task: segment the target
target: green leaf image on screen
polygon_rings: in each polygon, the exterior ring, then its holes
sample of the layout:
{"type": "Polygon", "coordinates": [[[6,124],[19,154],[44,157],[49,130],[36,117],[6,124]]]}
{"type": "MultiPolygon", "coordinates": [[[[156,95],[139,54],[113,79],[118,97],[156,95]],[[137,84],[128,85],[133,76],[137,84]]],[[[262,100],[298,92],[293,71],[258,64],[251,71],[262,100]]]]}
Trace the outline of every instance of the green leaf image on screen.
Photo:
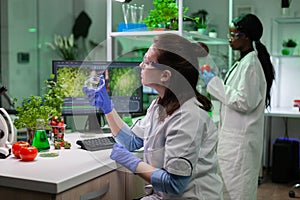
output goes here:
{"type": "Polygon", "coordinates": [[[109,71],[109,92],[111,96],[134,96],[138,94],[138,88],[141,87],[140,80],[140,78],[136,70],[139,70],[139,68],[133,68],[125,67],[123,68],[110,68],[109,71]]]}
{"type": "Polygon", "coordinates": [[[82,92],[82,88],[84,85],[84,83],[85,79],[89,76],[90,72],[90,70],[88,68],[84,67],[78,68],[68,67],[64,67],[62,68],[58,68],[57,73],[57,81],[63,85],[63,90],[66,97],[75,97],[84,96],[84,93],[82,92]]]}

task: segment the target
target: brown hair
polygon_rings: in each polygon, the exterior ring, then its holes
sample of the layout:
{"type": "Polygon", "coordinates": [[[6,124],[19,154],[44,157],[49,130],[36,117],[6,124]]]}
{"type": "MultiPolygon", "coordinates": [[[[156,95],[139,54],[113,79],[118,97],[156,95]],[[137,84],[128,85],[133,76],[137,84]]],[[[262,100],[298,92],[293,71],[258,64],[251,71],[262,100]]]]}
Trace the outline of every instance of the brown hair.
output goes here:
{"type": "Polygon", "coordinates": [[[166,89],[164,96],[158,99],[158,104],[162,105],[165,114],[161,113],[160,119],[164,119],[165,115],[170,115],[180,107],[184,102],[193,97],[196,97],[200,105],[198,106],[207,111],[211,109],[212,105],[210,100],[205,96],[199,93],[196,88],[199,76],[199,71],[198,57],[203,57],[207,56],[208,52],[207,51],[208,49],[206,45],[202,43],[192,43],[186,39],[178,35],[169,33],[165,34],[158,35],[154,38],[154,42],[152,46],[158,63],[169,66],[172,73],[171,79],[166,89]]]}

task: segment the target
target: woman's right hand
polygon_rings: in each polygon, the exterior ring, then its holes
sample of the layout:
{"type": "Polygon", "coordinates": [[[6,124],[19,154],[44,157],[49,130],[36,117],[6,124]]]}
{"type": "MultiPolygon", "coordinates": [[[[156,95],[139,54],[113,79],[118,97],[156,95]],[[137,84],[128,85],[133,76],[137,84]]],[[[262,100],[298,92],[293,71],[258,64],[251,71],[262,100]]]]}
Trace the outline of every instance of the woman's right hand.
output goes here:
{"type": "Polygon", "coordinates": [[[202,72],[200,72],[202,77],[206,84],[207,85],[210,81],[210,80],[216,76],[214,72],[211,70],[210,71],[204,70],[202,74],[202,72]]]}
{"type": "Polygon", "coordinates": [[[87,87],[86,86],[82,88],[82,90],[86,95],[91,105],[95,106],[99,108],[106,114],[110,112],[111,112],[114,107],[114,106],[106,90],[105,81],[104,77],[105,76],[101,75],[100,79],[99,83],[100,82],[99,86],[95,89],[91,89],[87,87]]]}

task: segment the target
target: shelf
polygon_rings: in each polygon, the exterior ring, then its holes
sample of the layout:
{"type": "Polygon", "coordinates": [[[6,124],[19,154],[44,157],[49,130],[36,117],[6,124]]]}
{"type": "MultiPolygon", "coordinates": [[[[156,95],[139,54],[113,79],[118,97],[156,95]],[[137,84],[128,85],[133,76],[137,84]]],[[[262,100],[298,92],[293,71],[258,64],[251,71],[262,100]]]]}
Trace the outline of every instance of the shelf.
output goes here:
{"type": "Polygon", "coordinates": [[[131,31],[133,32],[128,31],[126,32],[111,32],[110,36],[115,37],[133,36],[152,36],[162,34],[168,33],[172,33],[179,34],[179,32],[177,31],[131,31]]]}
{"type": "Polygon", "coordinates": [[[281,55],[277,54],[279,55],[274,54],[276,55],[271,55],[272,57],[281,58],[300,58],[300,55],[281,55]]]}
{"type": "MultiPolygon", "coordinates": [[[[153,40],[153,36],[161,34],[170,33],[179,34],[179,31],[145,31],[131,32],[127,31],[129,32],[113,32],[111,33],[111,37],[131,37],[138,40],[140,39],[140,40],[152,42],[153,40]]],[[[206,35],[203,35],[199,33],[192,31],[194,32],[188,32],[184,31],[183,34],[183,36],[191,41],[200,41],[210,45],[229,45],[228,40],[219,38],[213,38],[206,35]]]]}
{"type": "Polygon", "coordinates": [[[196,32],[197,31],[187,32],[185,31],[183,34],[183,36],[193,41],[200,41],[206,44],[217,45],[229,45],[229,44],[228,40],[219,38],[213,38],[206,35],[201,34],[196,32]]]}
{"type": "Polygon", "coordinates": [[[300,18],[295,18],[288,17],[284,18],[275,18],[274,21],[278,23],[287,24],[300,23],[300,18]]]}

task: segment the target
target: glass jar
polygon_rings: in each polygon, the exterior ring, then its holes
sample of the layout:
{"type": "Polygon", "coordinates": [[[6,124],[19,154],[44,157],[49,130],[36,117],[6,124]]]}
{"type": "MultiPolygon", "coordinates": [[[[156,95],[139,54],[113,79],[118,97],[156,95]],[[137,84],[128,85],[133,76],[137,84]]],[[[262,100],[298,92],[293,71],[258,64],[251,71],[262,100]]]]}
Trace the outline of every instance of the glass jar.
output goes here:
{"type": "Polygon", "coordinates": [[[60,124],[62,125],[52,126],[51,127],[51,136],[53,143],[58,142],[64,142],[64,138],[65,130],[66,125],[64,124],[60,124]]]}

